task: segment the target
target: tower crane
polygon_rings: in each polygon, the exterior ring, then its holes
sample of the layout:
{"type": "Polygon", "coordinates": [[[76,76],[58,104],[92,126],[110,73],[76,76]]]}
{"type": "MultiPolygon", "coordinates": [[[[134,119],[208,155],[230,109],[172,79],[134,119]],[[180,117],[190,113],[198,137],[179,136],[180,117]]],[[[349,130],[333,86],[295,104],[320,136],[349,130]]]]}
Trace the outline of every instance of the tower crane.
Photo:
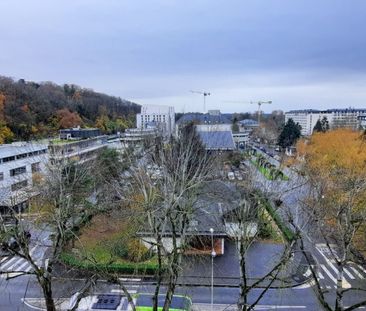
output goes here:
{"type": "Polygon", "coordinates": [[[264,104],[272,104],[272,101],[252,101],[248,102],[242,101],[224,101],[228,103],[233,103],[250,104],[257,104],[258,106],[258,125],[260,125],[261,108],[261,105],[264,104]]]}
{"type": "Polygon", "coordinates": [[[206,111],[206,96],[210,96],[211,94],[210,92],[202,91],[198,91],[190,90],[191,94],[192,93],[203,95],[203,113],[207,112],[206,111]]]}

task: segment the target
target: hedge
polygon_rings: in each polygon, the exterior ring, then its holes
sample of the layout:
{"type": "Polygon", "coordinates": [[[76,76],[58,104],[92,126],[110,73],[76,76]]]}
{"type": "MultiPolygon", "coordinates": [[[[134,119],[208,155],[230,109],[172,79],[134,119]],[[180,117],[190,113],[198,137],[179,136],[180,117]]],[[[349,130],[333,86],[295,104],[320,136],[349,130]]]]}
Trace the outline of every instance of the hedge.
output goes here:
{"type": "Polygon", "coordinates": [[[278,214],[273,208],[267,198],[264,198],[263,195],[259,194],[258,195],[260,199],[260,200],[266,209],[269,214],[275,222],[282,233],[285,239],[289,242],[294,241],[295,237],[294,233],[284,224],[281,218],[278,214]]]}
{"type": "Polygon", "coordinates": [[[80,260],[71,254],[69,253],[63,252],[60,257],[60,260],[66,265],[81,269],[93,271],[102,271],[106,272],[115,273],[134,274],[136,273],[152,275],[155,274],[158,268],[158,264],[149,262],[150,263],[132,263],[128,262],[124,263],[112,263],[108,264],[96,263],[91,263],[80,260]]]}

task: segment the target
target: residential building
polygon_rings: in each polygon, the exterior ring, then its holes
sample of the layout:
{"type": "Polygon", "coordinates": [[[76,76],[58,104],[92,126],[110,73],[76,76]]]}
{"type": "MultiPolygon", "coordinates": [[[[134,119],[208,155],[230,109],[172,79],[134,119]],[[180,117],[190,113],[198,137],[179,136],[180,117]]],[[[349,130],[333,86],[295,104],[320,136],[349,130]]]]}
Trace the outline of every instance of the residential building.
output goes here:
{"type": "Polygon", "coordinates": [[[0,211],[6,212],[10,207],[16,210],[22,210],[28,205],[29,199],[37,194],[33,186],[41,176],[41,175],[45,170],[45,166],[48,160],[48,152],[47,145],[21,142],[16,143],[0,145],[0,211]]]}
{"type": "Polygon", "coordinates": [[[316,110],[311,109],[307,110],[293,110],[285,113],[285,122],[287,122],[290,118],[301,126],[301,135],[308,136],[312,134],[315,125],[318,120],[326,117],[329,123],[330,128],[338,128],[342,127],[346,128],[359,129],[361,125],[362,116],[366,115],[366,109],[360,108],[349,108],[345,109],[338,109],[316,110]]]}
{"type": "Polygon", "coordinates": [[[167,136],[174,135],[175,131],[175,114],[174,107],[170,106],[154,105],[143,105],[141,108],[141,113],[136,115],[136,127],[140,129],[145,129],[149,127],[153,122],[162,134],[163,136],[167,136]]]}

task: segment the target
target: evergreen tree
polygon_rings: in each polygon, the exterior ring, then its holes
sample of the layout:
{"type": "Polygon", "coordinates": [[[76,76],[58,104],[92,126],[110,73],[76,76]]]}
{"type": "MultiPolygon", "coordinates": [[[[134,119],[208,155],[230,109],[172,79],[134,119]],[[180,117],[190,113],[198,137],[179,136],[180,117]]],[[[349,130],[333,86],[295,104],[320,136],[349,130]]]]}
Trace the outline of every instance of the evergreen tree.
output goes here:
{"type": "Polygon", "coordinates": [[[279,136],[278,140],[278,144],[283,148],[285,148],[294,145],[301,135],[301,126],[297,123],[296,123],[290,118],[286,123],[283,128],[279,136]]]}
{"type": "Polygon", "coordinates": [[[324,133],[329,130],[329,123],[327,119],[327,117],[323,117],[322,120],[318,119],[315,126],[314,125],[313,131],[316,132],[322,132],[324,133]]]}

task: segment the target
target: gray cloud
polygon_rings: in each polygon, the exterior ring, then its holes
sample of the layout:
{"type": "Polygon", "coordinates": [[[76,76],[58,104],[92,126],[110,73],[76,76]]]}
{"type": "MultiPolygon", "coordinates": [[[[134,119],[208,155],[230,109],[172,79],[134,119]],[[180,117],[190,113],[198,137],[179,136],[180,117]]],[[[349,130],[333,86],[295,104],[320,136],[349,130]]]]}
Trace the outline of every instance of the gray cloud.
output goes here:
{"type": "MultiPolygon", "coordinates": [[[[279,108],[287,109],[292,105],[338,107],[348,106],[350,99],[359,106],[365,102],[364,92],[366,71],[366,60],[363,55],[366,47],[366,37],[363,32],[366,22],[364,16],[366,2],[359,0],[348,1],[334,0],[281,0],[214,1],[202,0],[152,0],[130,1],[104,0],[49,1],[3,0],[0,4],[0,10],[3,14],[0,20],[1,74],[38,81],[51,80],[60,83],[71,82],[123,97],[138,99],[142,102],[155,103],[170,103],[180,109],[194,105],[196,99],[186,94],[190,88],[215,90],[222,97],[231,98],[236,96],[251,99],[264,97],[277,100],[279,108]]],[[[220,99],[212,96],[211,100],[217,108],[237,110],[236,106],[223,105],[220,99]]]]}

